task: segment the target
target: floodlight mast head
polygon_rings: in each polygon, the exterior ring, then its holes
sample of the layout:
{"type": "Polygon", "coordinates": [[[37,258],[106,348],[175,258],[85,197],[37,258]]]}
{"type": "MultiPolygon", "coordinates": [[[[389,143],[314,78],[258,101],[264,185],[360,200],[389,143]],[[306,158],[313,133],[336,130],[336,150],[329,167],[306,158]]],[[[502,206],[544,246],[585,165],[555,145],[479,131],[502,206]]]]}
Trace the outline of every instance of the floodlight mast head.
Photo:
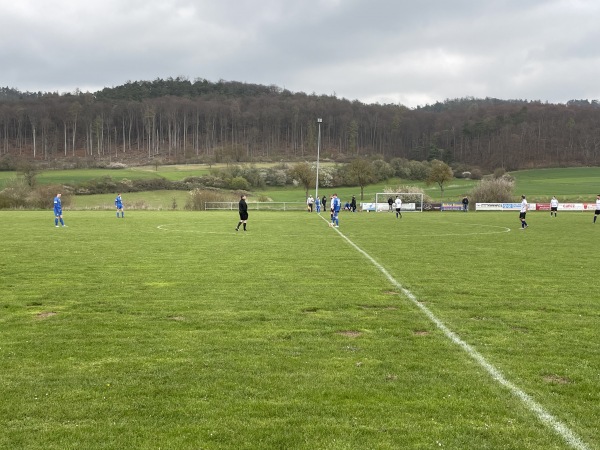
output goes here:
{"type": "Polygon", "coordinates": [[[318,132],[317,153],[316,174],[316,181],[315,198],[318,199],[319,197],[318,191],[319,179],[319,162],[320,156],[321,134],[321,128],[322,118],[317,118],[318,128],[318,132]]]}

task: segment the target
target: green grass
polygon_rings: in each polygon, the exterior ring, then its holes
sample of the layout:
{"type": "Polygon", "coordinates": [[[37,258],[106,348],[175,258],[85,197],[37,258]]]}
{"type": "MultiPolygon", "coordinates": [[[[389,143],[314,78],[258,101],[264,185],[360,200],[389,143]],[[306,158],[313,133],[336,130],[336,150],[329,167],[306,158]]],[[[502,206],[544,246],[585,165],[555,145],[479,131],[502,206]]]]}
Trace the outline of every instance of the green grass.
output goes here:
{"type": "MultiPolygon", "coordinates": [[[[516,178],[515,200],[519,199],[521,194],[525,194],[530,202],[548,202],[554,194],[562,202],[583,202],[594,201],[599,189],[597,180],[600,179],[600,167],[593,168],[539,169],[510,173],[516,178]]],[[[147,166],[118,170],[98,169],[47,171],[38,174],[37,181],[41,184],[75,184],[90,180],[108,176],[115,180],[128,179],[132,180],[137,179],[163,177],[173,181],[180,180],[190,176],[198,176],[208,173],[210,169],[208,165],[176,165],[172,166],[160,166],[157,172],[153,166],[147,166]]],[[[179,209],[183,207],[187,198],[187,193],[172,191],[157,191],[145,193],[126,193],[125,197],[131,205],[135,203],[151,209],[171,209],[174,197],[179,209]]],[[[408,185],[420,187],[435,201],[442,200],[441,191],[437,185],[428,186],[424,183],[395,178],[367,186],[364,191],[364,201],[373,201],[377,192],[382,192],[387,188],[396,188],[400,185],[408,185]]],[[[305,192],[303,188],[287,186],[261,189],[251,192],[250,201],[255,201],[264,196],[276,202],[305,202],[305,192]]],[[[112,208],[115,193],[108,195],[77,196],[73,200],[73,206],[87,209],[112,208]]],[[[454,179],[445,186],[443,198],[446,201],[458,201],[473,188],[477,182],[472,180],[454,179]]],[[[347,187],[329,188],[320,186],[319,196],[325,195],[329,198],[335,191],[344,203],[354,195],[360,202],[360,187],[347,187]]],[[[0,172],[0,189],[11,179],[18,175],[14,172],[0,172]]]]}
{"type": "MultiPolygon", "coordinates": [[[[2,212],[0,251],[0,448],[55,449],[120,449],[125,448],[202,449],[257,448],[314,449],[398,448],[569,449],[562,438],[541,423],[530,409],[493,379],[462,349],[453,343],[362,254],[315,214],[251,212],[247,233],[234,231],[238,216],[233,212],[128,211],[124,220],[100,211],[65,211],[66,228],[55,229],[49,212],[2,212]]],[[[563,213],[556,220],[541,212],[528,214],[530,229],[520,232],[516,213],[408,213],[399,221],[390,214],[341,213],[341,232],[378,262],[440,320],[593,449],[600,440],[599,316],[596,296],[597,250],[593,243],[599,230],[588,213],[563,213]]]]}
{"type": "Polygon", "coordinates": [[[577,168],[545,169],[525,170],[512,173],[516,180],[517,193],[527,195],[528,199],[534,199],[538,201],[548,201],[554,194],[562,201],[593,202],[596,195],[600,193],[600,167],[579,167],[577,168]]]}
{"type": "MultiPolygon", "coordinates": [[[[160,210],[183,209],[189,196],[188,191],[181,191],[163,190],[161,191],[135,192],[122,194],[124,202],[125,209],[156,209],[160,210]],[[172,208],[174,200],[177,208],[172,208]]],[[[115,209],[114,203],[116,195],[116,194],[100,194],[71,196],[71,207],[75,209],[115,209]]]]}
{"type": "Polygon", "coordinates": [[[174,181],[178,181],[191,176],[200,176],[209,174],[211,168],[225,167],[225,165],[217,165],[192,164],[188,165],[167,165],[159,166],[157,171],[155,166],[142,166],[130,169],[142,173],[153,173],[169,180],[174,181]]]}

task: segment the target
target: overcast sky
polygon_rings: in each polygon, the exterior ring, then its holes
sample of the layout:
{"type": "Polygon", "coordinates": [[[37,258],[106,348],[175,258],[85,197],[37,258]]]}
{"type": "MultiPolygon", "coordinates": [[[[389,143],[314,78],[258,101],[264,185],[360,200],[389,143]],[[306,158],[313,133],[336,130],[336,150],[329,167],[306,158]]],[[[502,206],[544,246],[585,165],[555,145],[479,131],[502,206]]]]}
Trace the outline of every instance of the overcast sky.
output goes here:
{"type": "Polygon", "coordinates": [[[393,103],[413,107],[461,97],[537,100],[560,104],[572,99],[600,99],[600,0],[591,0],[295,0],[0,0],[0,85],[26,91],[95,91],[133,81],[182,76],[190,79],[225,80],[277,86],[292,91],[330,95],[370,103],[393,103]]]}

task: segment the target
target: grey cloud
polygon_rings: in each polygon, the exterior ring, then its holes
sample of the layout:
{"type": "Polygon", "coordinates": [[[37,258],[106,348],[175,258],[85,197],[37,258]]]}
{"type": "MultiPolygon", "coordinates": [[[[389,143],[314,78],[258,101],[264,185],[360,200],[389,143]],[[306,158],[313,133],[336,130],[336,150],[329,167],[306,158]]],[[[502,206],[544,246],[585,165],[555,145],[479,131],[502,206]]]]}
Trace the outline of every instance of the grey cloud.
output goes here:
{"type": "Polygon", "coordinates": [[[118,0],[78,2],[31,0],[11,3],[0,0],[4,12],[0,18],[0,84],[26,90],[70,91],[87,86],[92,90],[136,80],[183,75],[192,78],[223,79],[275,85],[298,91],[332,94],[361,101],[402,102],[409,106],[463,96],[537,99],[560,103],[573,98],[598,98],[597,80],[600,54],[597,48],[600,5],[592,1],[567,2],[538,0],[525,2],[509,0],[489,2],[427,0],[419,2],[409,1],[319,0],[310,4],[289,0],[226,0],[221,2],[184,0],[118,0]]]}

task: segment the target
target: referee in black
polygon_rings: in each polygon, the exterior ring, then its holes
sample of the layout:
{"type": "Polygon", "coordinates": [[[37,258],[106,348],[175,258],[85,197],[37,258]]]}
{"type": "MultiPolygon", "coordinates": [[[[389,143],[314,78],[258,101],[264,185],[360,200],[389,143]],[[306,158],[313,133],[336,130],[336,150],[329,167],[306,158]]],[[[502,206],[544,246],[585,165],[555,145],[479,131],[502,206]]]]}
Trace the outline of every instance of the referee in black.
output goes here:
{"type": "Polygon", "coordinates": [[[240,200],[239,203],[239,210],[240,220],[236,228],[236,231],[239,231],[239,227],[243,224],[243,230],[246,231],[246,225],[248,217],[248,212],[246,200],[246,196],[242,195],[240,200]]]}

